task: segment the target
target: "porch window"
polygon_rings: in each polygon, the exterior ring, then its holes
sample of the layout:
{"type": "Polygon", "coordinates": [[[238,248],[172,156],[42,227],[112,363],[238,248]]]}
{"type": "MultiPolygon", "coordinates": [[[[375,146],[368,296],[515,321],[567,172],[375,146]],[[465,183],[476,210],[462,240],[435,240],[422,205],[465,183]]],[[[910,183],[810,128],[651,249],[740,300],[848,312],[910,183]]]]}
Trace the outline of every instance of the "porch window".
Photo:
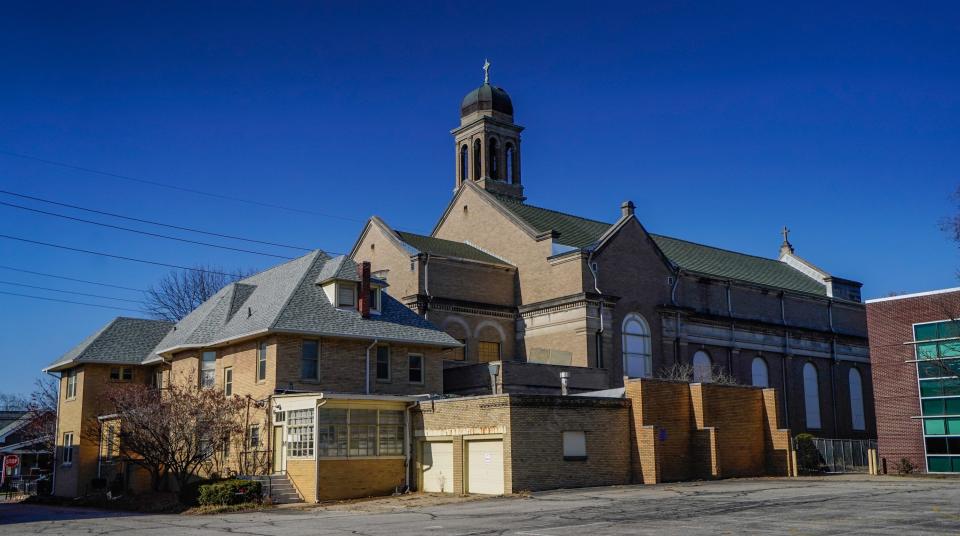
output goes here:
{"type": "Polygon", "coordinates": [[[318,457],[355,457],[398,456],[404,454],[405,419],[403,410],[330,409],[320,409],[318,413],[317,452],[318,457]]]}
{"type": "Polygon", "coordinates": [[[287,422],[287,453],[289,458],[309,458],[314,456],[314,409],[305,409],[303,410],[290,410],[287,422]]]}

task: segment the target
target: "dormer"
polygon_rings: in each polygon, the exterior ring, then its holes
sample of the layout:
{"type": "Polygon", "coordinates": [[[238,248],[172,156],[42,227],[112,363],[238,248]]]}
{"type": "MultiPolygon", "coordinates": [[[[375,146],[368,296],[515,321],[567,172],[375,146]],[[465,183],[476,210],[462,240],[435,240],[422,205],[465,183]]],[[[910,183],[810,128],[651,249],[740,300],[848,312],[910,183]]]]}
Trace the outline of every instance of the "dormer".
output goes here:
{"type": "Polygon", "coordinates": [[[369,262],[364,262],[359,266],[352,260],[344,256],[340,256],[327,262],[317,279],[317,284],[321,286],[329,301],[339,310],[352,311],[358,311],[365,317],[371,314],[378,315],[382,313],[382,291],[387,286],[386,282],[380,279],[371,277],[369,262]]]}

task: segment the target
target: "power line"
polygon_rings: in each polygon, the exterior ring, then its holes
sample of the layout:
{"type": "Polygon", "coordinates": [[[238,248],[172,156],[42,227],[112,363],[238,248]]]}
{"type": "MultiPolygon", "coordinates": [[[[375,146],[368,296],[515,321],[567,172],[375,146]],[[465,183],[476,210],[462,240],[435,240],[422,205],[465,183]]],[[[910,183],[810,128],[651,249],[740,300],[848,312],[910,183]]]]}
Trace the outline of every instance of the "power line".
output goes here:
{"type": "Polygon", "coordinates": [[[0,281],[1,284],[11,285],[41,290],[71,294],[89,297],[136,303],[143,303],[139,300],[126,299],[87,293],[51,288],[20,283],[7,281],[0,281]]]}
{"type": "Polygon", "coordinates": [[[342,216],[252,200],[221,194],[183,187],[156,181],[144,179],[126,175],[103,171],[67,163],[37,157],[0,149],[1,154],[83,172],[95,174],[175,190],[221,199],[253,205],[312,215],[332,218],[354,222],[363,222],[363,220],[342,216]]]}
{"type": "Polygon", "coordinates": [[[2,269],[24,273],[41,276],[60,279],[77,282],[132,291],[139,292],[144,292],[144,290],[135,288],[111,284],[80,279],[64,276],[51,274],[29,270],[2,265],[0,265],[0,269],[2,269]]]}
{"type": "Polygon", "coordinates": [[[155,233],[83,219],[15,204],[2,201],[0,201],[0,205],[19,209],[41,214],[94,225],[160,238],[210,247],[283,259],[287,260],[291,259],[291,257],[227,246],[155,233]]]}
{"type": "Polygon", "coordinates": [[[236,274],[230,274],[211,270],[164,263],[157,261],[146,260],[112,254],[93,251],[89,250],[28,239],[0,234],[0,238],[56,248],[95,255],[141,263],[197,272],[228,276],[232,277],[236,274]]]}
{"type": "Polygon", "coordinates": [[[0,291],[0,294],[48,301],[95,307],[118,310],[130,311],[139,313],[143,313],[143,310],[122,307],[96,304],[51,298],[46,297],[23,294],[0,291]]]}
{"type": "Polygon", "coordinates": [[[127,216],[109,212],[74,205],[5,190],[0,190],[0,193],[41,202],[108,216],[159,226],[224,238],[280,247],[305,251],[312,251],[313,248],[309,248],[253,239],[207,231],[149,220],[127,216]]]}

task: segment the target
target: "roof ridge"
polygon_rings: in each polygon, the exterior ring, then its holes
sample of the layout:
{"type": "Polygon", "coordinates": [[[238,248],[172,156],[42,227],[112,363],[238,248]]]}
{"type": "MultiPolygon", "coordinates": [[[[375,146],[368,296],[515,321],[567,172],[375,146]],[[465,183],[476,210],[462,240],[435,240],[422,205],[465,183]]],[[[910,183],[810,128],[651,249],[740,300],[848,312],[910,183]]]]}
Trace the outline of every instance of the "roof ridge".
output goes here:
{"type": "MultiPolygon", "coordinates": [[[[231,283],[243,283],[249,279],[250,279],[271,270],[282,267],[302,259],[308,256],[319,253],[327,259],[331,259],[336,257],[330,257],[328,253],[320,248],[317,248],[298,257],[292,258],[279,264],[268,267],[258,271],[243,278],[234,281],[231,283]]],[[[255,285],[254,283],[244,283],[246,284],[255,285]]],[[[337,255],[341,257],[345,255],[337,255]]]]}
{"type": "Polygon", "coordinates": [[[650,237],[660,238],[664,238],[711,249],[728,253],[749,257],[780,264],[795,269],[787,264],[783,263],[777,259],[737,251],[692,241],[660,234],[650,233],[650,237]]]}
{"type": "Polygon", "coordinates": [[[527,203],[520,201],[516,201],[512,198],[498,194],[492,193],[492,194],[497,200],[546,211],[565,216],[579,219],[599,224],[607,225],[609,226],[614,224],[607,222],[591,218],[589,218],[561,211],[527,203]]]}

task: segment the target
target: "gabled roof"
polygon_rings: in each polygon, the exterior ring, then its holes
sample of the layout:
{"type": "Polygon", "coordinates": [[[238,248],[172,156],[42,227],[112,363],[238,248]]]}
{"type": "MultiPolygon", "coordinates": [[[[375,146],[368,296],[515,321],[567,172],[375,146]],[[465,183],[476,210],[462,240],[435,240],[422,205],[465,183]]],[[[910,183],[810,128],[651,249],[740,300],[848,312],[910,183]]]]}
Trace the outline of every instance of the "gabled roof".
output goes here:
{"type": "MultiPolygon", "coordinates": [[[[335,280],[344,281],[361,282],[359,266],[353,261],[344,255],[341,255],[326,262],[317,278],[316,283],[321,284],[335,280]]],[[[371,282],[383,287],[388,286],[385,280],[371,277],[371,282]]]]}
{"type": "MultiPolygon", "coordinates": [[[[781,261],[736,252],[660,235],[649,234],[669,261],[685,271],[723,279],[729,279],[816,295],[825,296],[827,287],[781,261]]],[[[557,233],[556,242],[581,249],[593,246],[613,224],[611,224],[530,205],[509,197],[489,193],[499,204],[530,227],[540,233],[551,231],[557,233]]]]}
{"type": "Polygon", "coordinates": [[[418,252],[427,253],[433,255],[477,261],[487,263],[505,265],[504,261],[477,248],[465,243],[401,231],[394,231],[395,235],[404,243],[418,252]]]}
{"type": "Polygon", "coordinates": [[[61,370],[80,363],[138,364],[150,355],[157,344],[173,328],[173,323],[165,321],[123,317],[118,317],[91,335],[47,367],[45,371],[61,370]]]}
{"type": "Polygon", "coordinates": [[[332,260],[319,250],[264,271],[225,287],[182,320],[156,346],[155,353],[163,354],[182,349],[208,346],[269,332],[293,332],[317,335],[406,342],[447,347],[459,346],[458,342],[385,293],[381,295],[381,314],[363,318],[358,311],[335,308],[319,283],[334,278],[355,280],[357,267],[353,260],[342,256],[332,260]],[[244,288],[242,302],[237,305],[238,288],[244,288]]]}

